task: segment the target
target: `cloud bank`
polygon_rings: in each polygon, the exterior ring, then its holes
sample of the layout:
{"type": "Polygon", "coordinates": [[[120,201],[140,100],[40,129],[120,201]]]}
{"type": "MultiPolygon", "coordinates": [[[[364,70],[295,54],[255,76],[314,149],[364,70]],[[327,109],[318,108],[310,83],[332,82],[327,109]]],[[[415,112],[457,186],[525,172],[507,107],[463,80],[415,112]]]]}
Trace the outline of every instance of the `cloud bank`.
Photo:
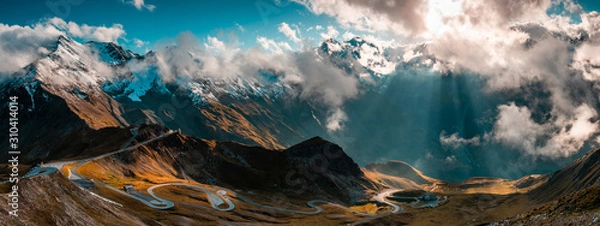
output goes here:
{"type": "MultiPolygon", "coordinates": [[[[343,0],[295,0],[315,14],[331,16],[345,29],[374,33],[384,32],[403,40],[404,62],[408,63],[411,59],[424,58],[421,66],[428,66],[443,75],[450,73],[459,74],[474,74],[486,79],[485,92],[501,94],[505,92],[522,93],[528,100],[518,105],[513,102],[498,105],[493,130],[480,136],[489,139],[463,139],[456,132],[450,135],[440,134],[440,143],[445,147],[454,148],[479,142],[497,142],[520,151],[525,155],[552,159],[572,156],[587,142],[594,142],[600,131],[597,123],[599,119],[595,108],[600,97],[592,94],[600,90],[600,15],[596,12],[586,12],[574,0],[493,0],[489,1],[467,0],[419,0],[399,1],[369,0],[365,1],[343,0]],[[533,116],[533,112],[544,112],[547,117],[543,120],[533,116]],[[547,102],[551,109],[541,109],[534,103],[547,102]],[[415,48],[414,41],[424,43],[425,48],[415,48]],[[546,93],[548,97],[535,96],[532,92],[546,93]],[[537,86],[536,91],[526,90],[537,86]]],[[[335,37],[337,32],[321,33],[323,38],[335,37]]],[[[343,37],[348,38],[351,32],[347,32],[343,37]]]]}
{"type": "Polygon", "coordinates": [[[258,79],[261,70],[271,70],[283,76],[278,78],[289,87],[296,87],[289,90],[291,95],[305,100],[322,104],[329,108],[329,114],[326,128],[331,131],[343,129],[343,123],[347,118],[341,107],[347,99],[356,97],[359,93],[359,83],[357,78],[341,69],[334,66],[326,59],[322,58],[311,49],[302,50],[292,53],[288,44],[283,42],[278,43],[272,40],[258,36],[257,41],[268,53],[258,48],[243,50],[232,44],[227,44],[214,37],[208,37],[204,44],[191,33],[183,33],[178,36],[174,45],[162,48],[157,51],[155,63],[163,79],[167,82],[204,79],[208,78],[216,80],[229,80],[241,77],[258,79]]]}
{"type": "Polygon", "coordinates": [[[81,38],[85,40],[92,40],[108,42],[117,42],[117,40],[125,35],[122,25],[116,24],[110,27],[100,26],[92,26],[85,24],[80,25],[73,22],[66,22],[59,18],[52,18],[33,25],[27,26],[0,24],[0,74],[9,74],[17,72],[27,65],[40,58],[48,54],[55,44],[59,35],[66,35],[72,37],[81,38]]]}
{"type": "Polygon", "coordinates": [[[318,15],[323,14],[333,17],[343,26],[352,28],[362,31],[392,31],[400,34],[418,34],[426,30],[426,26],[424,22],[425,13],[427,6],[425,0],[370,0],[368,1],[358,0],[295,0],[294,1],[305,6],[312,12],[318,15]]]}

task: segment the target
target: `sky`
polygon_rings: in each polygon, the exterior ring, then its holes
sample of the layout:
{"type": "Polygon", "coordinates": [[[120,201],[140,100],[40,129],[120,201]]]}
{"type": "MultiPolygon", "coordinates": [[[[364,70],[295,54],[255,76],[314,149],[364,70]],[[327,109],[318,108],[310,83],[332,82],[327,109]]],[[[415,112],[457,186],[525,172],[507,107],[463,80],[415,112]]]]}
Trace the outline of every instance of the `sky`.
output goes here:
{"type": "MultiPolygon", "coordinates": [[[[257,37],[267,37],[276,41],[290,41],[278,29],[284,22],[291,26],[301,38],[316,44],[323,39],[321,33],[327,33],[327,27],[331,26],[339,32],[339,39],[346,32],[357,36],[364,35],[373,35],[380,39],[393,39],[395,35],[390,35],[389,31],[370,30],[369,32],[344,25],[327,13],[316,13],[304,4],[304,0],[255,0],[250,1],[236,0],[203,1],[183,0],[174,1],[154,0],[110,0],[102,1],[80,0],[8,0],[3,2],[3,6],[0,10],[0,23],[11,25],[33,25],[44,19],[56,17],[68,22],[72,22],[94,26],[111,26],[115,24],[121,24],[126,33],[115,41],[137,52],[144,52],[155,47],[155,44],[172,42],[175,37],[181,33],[188,31],[205,40],[210,36],[219,38],[244,48],[248,48],[259,45],[257,37]],[[323,29],[313,29],[317,27],[323,29]]],[[[593,0],[581,0],[577,2],[587,11],[600,10],[600,2],[593,0]]],[[[301,47],[292,41],[290,45],[295,48],[301,47]]],[[[451,2],[457,0],[447,0],[451,2]]]]}
{"type": "MultiPolygon", "coordinates": [[[[299,4],[287,1],[277,2],[269,0],[246,1],[232,0],[208,1],[193,1],[189,0],[169,1],[147,0],[144,4],[155,6],[150,10],[143,6],[139,9],[132,4],[118,0],[97,1],[85,0],[60,1],[8,0],[3,3],[0,16],[0,22],[7,24],[29,25],[34,24],[45,18],[57,17],[67,21],[97,26],[111,26],[115,24],[122,24],[126,34],[119,42],[135,50],[142,51],[146,48],[151,48],[153,43],[168,42],[170,38],[175,38],[179,33],[189,31],[199,37],[204,38],[211,36],[227,39],[234,33],[235,37],[231,42],[239,41],[241,46],[250,47],[258,45],[255,37],[264,36],[276,40],[287,40],[284,35],[279,32],[278,28],[282,22],[292,23],[304,30],[317,25],[323,26],[334,25],[335,21],[325,16],[314,15],[305,7],[299,4]],[[135,48],[134,38],[151,44],[142,48],[135,48]]],[[[306,33],[316,38],[320,37],[316,31],[306,33]]]]}
{"type": "MultiPolygon", "coordinates": [[[[461,157],[484,151],[491,158],[507,150],[533,160],[557,161],[581,155],[584,147],[600,147],[600,13],[600,2],[595,0],[342,0],[167,1],[151,0],[50,0],[44,1],[22,0],[3,1],[0,13],[0,75],[15,73],[31,62],[48,54],[49,48],[59,35],[67,35],[79,41],[112,41],[140,53],[155,49],[158,62],[145,62],[157,68],[164,81],[205,78],[226,79],[235,76],[254,76],[258,70],[268,68],[281,73],[283,82],[295,87],[302,87],[301,97],[320,102],[328,108],[327,125],[333,125],[331,131],[344,130],[344,122],[353,120],[346,114],[347,102],[361,97],[363,93],[361,69],[351,73],[332,66],[331,62],[316,59],[313,49],[324,39],[332,38],[341,40],[359,36],[388,51],[395,67],[392,75],[423,72],[440,80],[469,78],[476,81],[464,89],[489,98],[479,102],[490,104],[473,122],[486,124],[486,129],[471,133],[446,127],[433,129],[429,135],[446,150],[435,155],[420,153],[416,165],[452,164],[461,161],[461,157]]],[[[416,90],[415,96],[432,94],[431,90],[416,90]]],[[[442,106],[432,112],[449,113],[442,106]]],[[[349,64],[361,65],[360,61],[349,64]]]]}

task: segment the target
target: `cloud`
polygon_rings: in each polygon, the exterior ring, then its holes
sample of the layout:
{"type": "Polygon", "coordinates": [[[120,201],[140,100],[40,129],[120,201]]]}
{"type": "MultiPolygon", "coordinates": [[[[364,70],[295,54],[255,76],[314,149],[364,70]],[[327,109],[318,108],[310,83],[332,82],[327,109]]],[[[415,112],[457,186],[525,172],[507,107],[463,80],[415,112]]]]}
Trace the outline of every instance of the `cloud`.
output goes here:
{"type": "Polygon", "coordinates": [[[125,35],[126,33],[121,24],[114,24],[110,27],[100,26],[91,26],[86,24],[80,25],[74,22],[65,22],[63,19],[54,17],[48,20],[46,26],[51,25],[62,31],[66,34],[71,37],[78,38],[82,38],[86,40],[91,40],[103,42],[117,42],[119,38],[125,35]]]}
{"type": "Polygon", "coordinates": [[[294,77],[299,74],[300,80],[293,79],[289,81],[287,75],[284,81],[299,84],[303,87],[300,93],[300,97],[306,99],[318,100],[318,101],[337,108],[341,106],[345,100],[355,97],[359,93],[358,86],[358,81],[356,77],[349,75],[341,69],[334,66],[328,61],[320,60],[316,53],[312,51],[306,51],[292,55],[295,69],[286,74],[294,77]]]}
{"type": "Polygon", "coordinates": [[[247,30],[241,25],[237,23],[234,24],[239,31],[244,32],[247,30]]]}
{"type": "Polygon", "coordinates": [[[49,53],[49,50],[56,41],[59,35],[64,33],[52,26],[48,26],[44,24],[37,24],[32,27],[26,26],[0,24],[0,73],[13,73],[18,71],[35,60],[49,53]]]}
{"type": "Polygon", "coordinates": [[[356,37],[356,35],[349,31],[345,31],[343,35],[342,36],[343,39],[345,40],[349,40],[355,37],[356,37]]]}
{"type": "Polygon", "coordinates": [[[523,150],[527,153],[532,155],[536,153],[538,138],[542,136],[546,132],[544,126],[537,123],[531,118],[531,111],[526,107],[518,107],[513,103],[506,105],[502,105],[498,107],[499,113],[495,125],[493,137],[498,141],[518,149],[523,150]]]}
{"type": "Polygon", "coordinates": [[[346,100],[356,97],[359,93],[359,83],[357,78],[334,66],[327,59],[322,59],[311,49],[303,49],[294,53],[286,42],[277,42],[264,37],[257,37],[257,41],[262,48],[254,48],[243,50],[235,46],[224,42],[214,37],[208,37],[204,44],[191,33],[182,33],[176,40],[176,44],[162,48],[157,51],[156,59],[148,62],[157,66],[164,81],[169,82],[210,79],[214,81],[235,79],[237,78],[256,79],[261,77],[259,71],[267,69],[281,75],[278,79],[289,87],[286,93],[291,97],[298,98],[323,105],[328,108],[327,129],[333,131],[343,128],[343,122],[348,119],[342,109],[342,105],[346,100]]]}
{"type": "Polygon", "coordinates": [[[591,45],[586,43],[577,48],[576,52],[574,56],[573,67],[581,71],[583,76],[586,80],[593,81],[600,81],[600,46],[596,45],[591,45]]]}
{"type": "MultiPolygon", "coordinates": [[[[600,22],[599,12],[584,12],[582,7],[572,0],[493,0],[489,1],[467,0],[448,1],[444,0],[420,0],[398,1],[372,0],[368,1],[348,0],[295,0],[315,14],[332,16],[347,31],[341,36],[346,40],[355,35],[348,30],[377,34],[384,32],[400,38],[405,42],[401,47],[410,49],[400,54],[407,62],[415,57],[422,58],[425,66],[442,73],[473,74],[483,77],[486,82],[485,91],[492,94],[500,94],[507,91],[524,95],[526,100],[518,106],[513,102],[497,105],[498,113],[491,136],[492,140],[517,149],[529,156],[555,158],[570,156],[578,151],[586,141],[599,132],[597,111],[591,106],[596,106],[599,98],[596,93],[600,90],[600,22]],[[532,116],[532,111],[550,117],[544,120],[539,120],[532,116]],[[413,45],[414,40],[425,43],[413,45]],[[545,108],[540,109],[539,103],[544,103],[545,108]],[[572,19],[580,16],[581,22],[572,19]],[[532,86],[538,88],[530,90],[532,86]]],[[[440,141],[445,147],[455,147],[489,141],[475,137],[470,139],[460,138],[457,133],[449,135],[441,134],[440,141]]],[[[330,25],[327,32],[320,33],[323,39],[334,38],[340,34],[330,25]]]]}
{"type": "Polygon", "coordinates": [[[302,41],[300,40],[302,39],[298,38],[299,32],[299,30],[295,30],[290,27],[287,23],[283,22],[282,22],[278,28],[279,32],[283,33],[288,38],[295,43],[298,43],[302,41]],[[297,33],[298,31],[298,35],[297,33]]]}
{"type": "Polygon", "coordinates": [[[320,36],[321,36],[323,40],[329,39],[333,39],[337,37],[339,34],[339,32],[332,26],[328,26],[327,29],[327,33],[321,33],[320,36]]]}
{"type": "Polygon", "coordinates": [[[522,151],[527,155],[537,157],[557,158],[566,157],[578,152],[585,142],[598,132],[598,122],[591,121],[597,117],[597,111],[585,104],[578,106],[571,114],[567,115],[557,114],[556,117],[545,123],[538,123],[533,120],[531,112],[526,106],[518,107],[514,102],[507,105],[502,105],[498,107],[499,113],[497,121],[495,123],[493,134],[493,139],[507,145],[522,151]]]}
{"type": "Polygon", "coordinates": [[[480,25],[489,26],[500,26],[509,24],[515,21],[539,21],[548,18],[546,11],[552,6],[551,0],[529,0],[525,1],[519,0],[493,0],[484,2],[475,0],[465,0],[462,6],[464,14],[457,16],[468,20],[468,22],[476,26],[480,25]]]}
{"type": "Polygon", "coordinates": [[[144,0],[135,0],[127,1],[123,0],[123,4],[124,3],[132,5],[139,10],[147,9],[147,10],[152,12],[156,7],[155,5],[150,4],[146,4],[144,0]]]}
{"type": "Polygon", "coordinates": [[[0,55],[0,73],[5,74],[10,74],[18,71],[27,65],[40,58],[48,54],[55,46],[58,36],[63,35],[80,38],[86,40],[107,41],[111,41],[115,42],[125,34],[122,25],[116,24],[111,27],[82,25],[72,22],[66,22],[59,18],[52,18],[30,26],[25,26],[0,24],[0,55]]]}
{"type": "Polygon", "coordinates": [[[343,123],[348,120],[346,113],[342,110],[338,108],[333,110],[332,110],[327,118],[327,122],[326,127],[329,132],[341,130],[343,127],[343,123]]]}
{"type": "Polygon", "coordinates": [[[351,27],[357,30],[364,31],[387,31],[394,32],[398,34],[418,34],[426,30],[426,26],[424,20],[427,7],[425,0],[372,0],[368,1],[360,0],[293,0],[296,2],[303,5],[312,12],[318,15],[324,14],[333,17],[343,26],[347,28],[351,27]]]}
{"type": "Polygon", "coordinates": [[[522,107],[511,103],[498,106],[498,115],[494,124],[493,139],[498,142],[521,151],[528,156],[551,158],[567,157],[576,153],[586,141],[598,133],[597,116],[596,111],[590,107],[598,101],[575,90],[589,90],[590,85],[583,81],[595,81],[598,77],[599,40],[598,35],[600,24],[597,13],[583,13],[581,23],[574,23],[569,17],[560,15],[550,15],[546,13],[552,5],[551,0],[515,1],[517,0],[487,2],[464,0],[462,4],[460,13],[444,18],[442,29],[436,32],[430,32],[425,54],[429,54],[443,70],[448,70],[460,74],[465,72],[474,73],[487,79],[487,92],[498,93],[508,90],[525,93],[528,99],[522,107]],[[544,112],[551,118],[545,121],[535,121],[531,111],[544,112]],[[547,102],[551,109],[538,109],[535,102],[547,102]],[[540,90],[524,90],[533,84],[540,90]],[[536,92],[545,93],[549,96],[532,94],[536,92]]]}
{"type": "Polygon", "coordinates": [[[209,50],[212,50],[218,53],[218,52],[222,52],[226,51],[228,47],[226,45],[224,42],[215,37],[208,36],[207,38],[208,42],[206,43],[204,43],[205,48],[209,50]]]}
{"type": "Polygon", "coordinates": [[[269,39],[265,37],[259,37],[261,36],[257,37],[257,41],[263,49],[264,49],[270,52],[278,54],[282,54],[286,51],[291,51],[293,50],[291,46],[286,42],[277,42],[271,39],[269,39]]]}
{"type": "Polygon", "coordinates": [[[359,83],[357,78],[334,66],[330,62],[323,60],[318,60],[319,58],[314,51],[305,51],[293,55],[293,62],[295,69],[287,72],[284,81],[290,84],[300,85],[299,97],[306,100],[313,101],[326,104],[330,108],[327,119],[326,127],[330,132],[343,129],[343,122],[348,119],[346,115],[342,110],[342,106],[346,100],[356,97],[359,93],[359,83]]]}
{"type": "Polygon", "coordinates": [[[456,149],[462,146],[471,145],[476,146],[480,145],[480,138],[481,137],[477,136],[467,139],[463,138],[458,135],[458,133],[454,133],[450,135],[446,136],[446,132],[444,131],[443,130],[441,134],[440,132],[440,142],[444,148],[445,147],[455,149],[456,149]]]}
{"type": "Polygon", "coordinates": [[[139,48],[140,48],[148,44],[149,44],[149,43],[139,39],[135,38],[134,37],[133,41],[136,47],[139,48]]]}
{"type": "Polygon", "coordinates": [[[600,81],[600,14],[596,12],[591,12],[593,13],[582,14],[582,23],[570,27],[570,36],[585,38],[586,33],[589,41],[577,47],[574,54],[573,59],[572,67],[577,70],[581,71],[584,78],[589,81],[600,81]]]}

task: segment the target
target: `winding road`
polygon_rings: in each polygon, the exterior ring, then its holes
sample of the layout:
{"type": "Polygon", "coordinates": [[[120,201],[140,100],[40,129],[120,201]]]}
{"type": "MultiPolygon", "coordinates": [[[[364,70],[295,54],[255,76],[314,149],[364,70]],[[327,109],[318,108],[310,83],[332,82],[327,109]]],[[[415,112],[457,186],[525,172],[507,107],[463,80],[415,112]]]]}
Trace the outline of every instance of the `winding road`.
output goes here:
{"type": "MultiPolygon", "coordinates": [[[[29,178],[53,173],[64,167],[67,164],[78,163],[68,171],[68,179],[75,181],[79,180],[82,181],[92,181],[93,183],[101,185],[114,191],[137,200],[155,209],[169,209],[175,206],[173,202],[163,199],[149,200],[143,194],[137,195],[133,195],[104,183],[92,180],[78,173],[77,174],[77,169],[81,166],[91,161],[107,157],[116,154],[132,150],[139,147],[172,134],[177,133],[177,131],[171,131],[151,139],[145,141],[130,147],[129,147],[138,135],[138,128],[132,128],[130,131],[133,136],[130,140],[119,149],[115,151],[84,159],[73,161],[61,161],[44,164],[40,167],[36,167],[30,170],[23,178],[29,178]]],[[[121,206],[123,205],[103,197],[88,190],[89,193],[105,201],[121,206]]]]}
{"type": "MultiPolygon", "coordinates": [[[[209,190],[201,186],[184,183],[166,183],[164,184],[154,185],[148,189],[148,193],[158,200],[166,200],[156,195],[153,191],[154,189],[165,186],[184,186],[198,188],[205,192],[213,208],[222,211],[229,211],[233,210],[235,206],[226,195],[227,192],[231,193],[237,198],[245,202],[256,206],[295,214],[314,215],[322,212],[323,208],[315,204],[320,203],[331,205],[364,216],[379,216],[382,214],[371,214],[358,211],[339,204],[323,200],[312,200],[307,202],[307,206],[315,210],[314,211],[296,210],[279,207],[271,206],[255,202],[252,200],[236,192],[226,189],[219,190],[217,193],[221,193],[221,197],[217,196],[209,190]],[[223,200],[228,203],[228,208],[221,208],[220,205],[224,203],[223,200]]],[[[393,208],[389,213],[395,213],[403,211],[402,207],[385,199],[386,197],[391,195],[396,192],[402,190],[396,189],[391,189],[383,192],[373,198],[377,201],[389,205],[393,208]]]]}
{"type": "Polygon", "coordinates": [[[222,211],[229,211],[233,210],[235,206],[233,202],[226,196],[226,192],[223,190],[218,191],[218,193],[222,193],[221,197],[216,195],[209,190],[201,186],[197,185],[182,183],[167,183],[163,184],[155,185],[147,189],[149,194],[153,197],[158,200],[164,201],[168,201],[168,200],[161,198],[154,193],[153,190],[160,187],[167,186],[184,186],[196,188],[200,189],[208,195],[208,199],[214,209],[222,211]],[[219,207],[222,203],[227,203],[229,207],[225,208],[219,207]]]}
{"type": "MultiPolygon", "coordinates": [[[[330,205],[364,216],[379,216],[396,213],[404,211],[402,207],[386,199],[388,197],[401,190],[399,189],[387,189],[371,199],[374,201],[392,206],[392,210],[387,213],[381,214],[372,214],[360,212],[339,204],[323,200],[312,200],[307,202],[307,206],[315,210],[312,211],[300,210],[296,210],[262,204],[254,201],[246,197],[228,189],[221,189],[215,194],[209,190],[202,186],[178,182],[172,183],[157,184],[147,189],[149,196],[143,194],[135,190],[127,192],[113,187],[104,183],[92,180],[78,173],[77,169],[81,166],[91,161],[96,160],[127,151],[132,150],[149,143],[163,138],[178,132],[172,131],[129,147],[138,135],[137,127],[130,130],[133,136],[129,141],[118,150],[97,156],[74,161],[51,162],[32,169],[23,177],[26,178],[54,173],[68,164],[78,163],[69,170],[68,178],[72,180],[78,180],[91,181],[121,194],[137,200],[152,208],[162,210],[174,207],[174,203],[155,194],[154,189],[166,186],[183,186],[195,188],[202,190],[207,196],[209,201],[214,209],[221,211],[231,211],[235,208],[235,204],[228,198],[227,193],[231,193],[237,198],[247,203],[260,207],[296,214],[312,215],[322,213],[324,209],[316,204],[319,203],[330,205]],[[228,207],[220,207],[226,203],[228,207]]],[[[100,196],[90,191],[91,194],[106,201],[122,206],[122,205],[113,201],[100,196]]]]}
{"type": "Polygon", "coordinates": [[[396,213],[404,211],[404,209],[400,206],[386,199],[388,197],[393,195],[394,193],[402,191],[401,189],[389,189],[380,193],[374,197],[373,196],[373,200],[378,201],[376,202],[384,203],[391,206],[393,209],[389,212],[392,213],[396,213]]]}
{"type": "MultiPolygon", "coordinates": [[[[133,146],[129,147],[129,146],[136,138],[138,133],[137,128],[133,128],[131,132],[133,136],[129,141],[118,150],[112,152],[89,158],[78,161],[78,164],[73,167],[69,170],[69,179],[74,180],[85,180],[90,181],[90,179],[78,173],[77,174],[77,169],[81,166],[91,161],[107,157],[116,154],[132,150],[149,143],[163,138],[178,132],[174,131],[170,131],[166,133],[156,137],[137,144],[133,146]]],[[[107,184],[96,181],[92,181],[95,183],[103,186],[121,194],[137,200],[147,205],[152,208],[157,209],[169,209],[174,207],[174,203],[168,200],[163,199],[159,199],[151,200],[146,196],[142,194],[132,194],[113,187],[107,184]]]]}

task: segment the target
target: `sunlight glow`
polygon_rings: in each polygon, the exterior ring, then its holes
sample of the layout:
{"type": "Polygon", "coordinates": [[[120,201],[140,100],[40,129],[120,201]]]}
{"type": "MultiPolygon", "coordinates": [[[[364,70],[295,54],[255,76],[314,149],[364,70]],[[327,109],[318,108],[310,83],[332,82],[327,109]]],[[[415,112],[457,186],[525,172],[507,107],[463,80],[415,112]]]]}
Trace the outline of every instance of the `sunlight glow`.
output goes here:
{"type": "Polygon", "coordinates": [[[430,34],[438,34],[443,32],[443,28],[445,24],[444,19],[450,17],[456,16],[460,14],[463,10],[462,8],[463,0],[430,0],[428,4],[428,8],[429,10],[426,17],[426,24],[430,34]]]}

